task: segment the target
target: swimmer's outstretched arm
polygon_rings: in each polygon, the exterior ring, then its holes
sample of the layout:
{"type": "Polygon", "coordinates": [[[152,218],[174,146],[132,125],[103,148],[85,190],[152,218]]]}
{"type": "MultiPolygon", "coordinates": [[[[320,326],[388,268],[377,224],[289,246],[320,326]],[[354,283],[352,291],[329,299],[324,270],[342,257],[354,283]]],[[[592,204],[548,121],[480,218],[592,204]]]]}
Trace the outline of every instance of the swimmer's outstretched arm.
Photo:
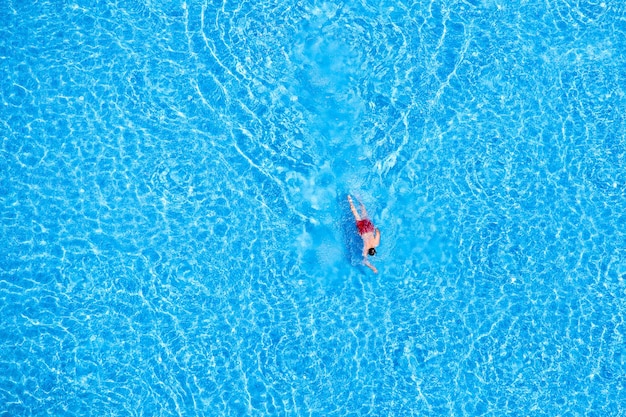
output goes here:
{"type": "Polygon", "coordinates": [[[364,264],[370,268],[374,273],[378,273],[377,269],[365,258],[364,260],[364,264]]]}

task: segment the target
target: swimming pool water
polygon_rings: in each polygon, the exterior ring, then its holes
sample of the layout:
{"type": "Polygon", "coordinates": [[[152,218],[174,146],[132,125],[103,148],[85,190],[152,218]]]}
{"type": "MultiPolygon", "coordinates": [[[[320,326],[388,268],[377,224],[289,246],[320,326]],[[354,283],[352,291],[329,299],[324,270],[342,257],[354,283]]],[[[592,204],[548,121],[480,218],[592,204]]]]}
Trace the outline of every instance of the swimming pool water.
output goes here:
{"type": "Polygon", "coordinates": [[[0,6],[0,416],[250,416],[504,416],[617,416],[626,414],[626,238],[625,161],[626,7],[617,2],[548,0],[544,2],[487,0],[394,2],[257,1],[156,1],[4,1],[0,6]],[[375,275],[361,265],[359,241],[345,198],[349,192],[363,201],[382,234],[375,275]]]}

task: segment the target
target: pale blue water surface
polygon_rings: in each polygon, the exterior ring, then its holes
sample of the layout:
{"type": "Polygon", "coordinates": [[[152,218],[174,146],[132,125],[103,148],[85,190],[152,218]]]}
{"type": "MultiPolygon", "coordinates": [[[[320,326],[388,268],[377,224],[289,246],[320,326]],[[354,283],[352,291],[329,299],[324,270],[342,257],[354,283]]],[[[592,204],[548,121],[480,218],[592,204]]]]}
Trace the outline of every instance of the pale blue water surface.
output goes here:
{"type": "Polygon", "coordinates": [[[626,98],[626,8],[620,1],[502,0],[342,2],[306,1],[5,1],[0,7],[0,416],[626,416],[626,98]],[[346,201],[347,192],[362,200],[382,234],[375,275],[361,264],[359,241],[346,201]]]}

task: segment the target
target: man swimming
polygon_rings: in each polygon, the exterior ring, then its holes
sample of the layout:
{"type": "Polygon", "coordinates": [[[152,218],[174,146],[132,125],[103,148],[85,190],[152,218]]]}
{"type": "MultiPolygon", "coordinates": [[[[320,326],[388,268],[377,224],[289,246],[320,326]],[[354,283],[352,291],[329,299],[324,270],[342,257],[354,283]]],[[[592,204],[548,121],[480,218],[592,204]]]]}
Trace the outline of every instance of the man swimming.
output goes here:
{"type": "Polygon", "coordinates": [[[381,234],[379,229],[374,227],[373,223],[369,219],[364,205],[361,202],[361,215],[356,209],[350,195],[347,198],[356,221],[356,225],[358,232],[362,239],[364,244],[363,252],[364,264],[370,268],[375,274],[379,271],[369,262],[367,256],[373,256],[377,253],[375,247],[380,244],[380,236],[381,234]]]}

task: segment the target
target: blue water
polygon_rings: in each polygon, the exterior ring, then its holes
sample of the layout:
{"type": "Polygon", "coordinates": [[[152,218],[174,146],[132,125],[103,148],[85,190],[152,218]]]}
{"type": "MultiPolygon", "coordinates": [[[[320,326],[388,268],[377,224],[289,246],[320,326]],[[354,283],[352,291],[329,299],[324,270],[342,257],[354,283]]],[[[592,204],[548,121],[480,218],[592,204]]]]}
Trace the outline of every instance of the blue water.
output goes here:
{"type": "Polygon", "coordinates": [[[24,1],[0,1],[0,416],[626,416],[626,8],[619,1],[505,0],[341,2],[260,0],[255,2],[24,1]],[[348,192],[362,200],[382,234],[375,275],[360,263],[360,244],[346,200],[348,192]]]}

